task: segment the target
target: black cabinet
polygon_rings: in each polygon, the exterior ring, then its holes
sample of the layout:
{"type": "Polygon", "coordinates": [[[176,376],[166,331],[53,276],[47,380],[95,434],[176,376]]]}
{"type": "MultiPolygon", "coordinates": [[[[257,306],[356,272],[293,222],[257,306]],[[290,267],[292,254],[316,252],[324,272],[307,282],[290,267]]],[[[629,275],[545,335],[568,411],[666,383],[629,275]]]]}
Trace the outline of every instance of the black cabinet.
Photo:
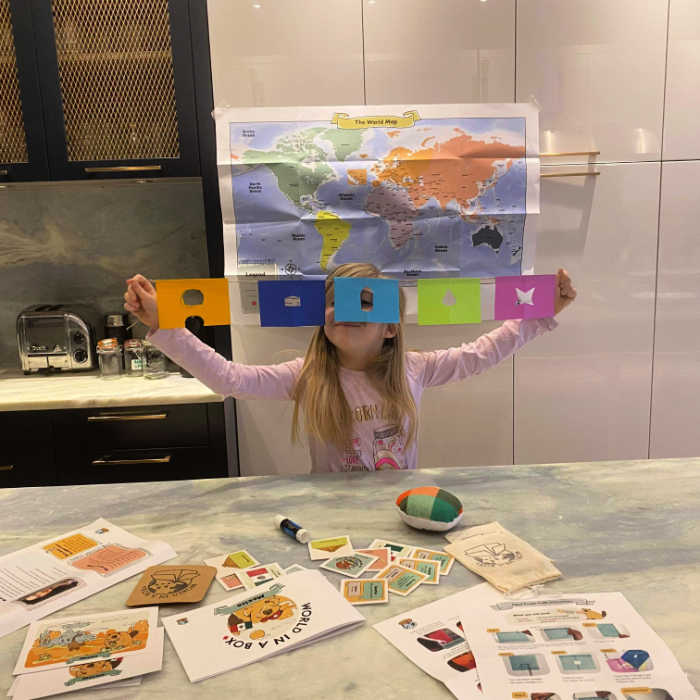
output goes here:
{"type": "MultiPolygon", "coordinates": [[[[11,104],[21,112],[28,152],[24,163],[20,144],[6,156],[0,149],[0,160],[18,161],[0,164],[0,180],[183,176],[199,175],[199,161],[188,0],[112,0],[103,3],[92,0],[0,0],[0,30],[4,3],[11,31],[3,33],[13,45],[3,52],[4,39],[0,39],[0,105],[11,104]],[[13,83],[10,69],[2,68],[14,48],[17,75],[13,83]]],[[[19,132],[0,122],[0,141],[19,132]]]]}
{"type": "Polygon", "coordinates": [[[228,476],[224,412],[224,403],[188,404],[119,408],[105,408],[9,413],[0,413],[0,487],[60,485],[211,478],[228,476]]]}

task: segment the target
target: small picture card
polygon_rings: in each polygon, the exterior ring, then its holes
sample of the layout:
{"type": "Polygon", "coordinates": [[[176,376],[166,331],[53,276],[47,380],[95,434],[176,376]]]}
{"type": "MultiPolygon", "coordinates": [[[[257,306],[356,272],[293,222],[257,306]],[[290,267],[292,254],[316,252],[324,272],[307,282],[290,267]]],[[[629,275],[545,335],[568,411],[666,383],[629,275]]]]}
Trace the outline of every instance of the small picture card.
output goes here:
{"type": "Polygon", "coordinates": [[[302,571],[307,571],[308,569],[298,564],[292,564],[284,570],[284,575],[288,574],[295,573],[302,571]]]}
{"type": "Polygon", "coordinates": [[[439,584],[440,576],[440,563],[436,561],[424,559],[400,558],[399,557],[398,562],[399,565],[424,573],[428,577],[422,582],[426,584],[439,584]]]}
{"type": "Polygon", "coordinates": [[[251,590],[285,574],[277,562],[269,564],[255,566],[238,572],[238,576],[241,582],[246,589],[251,590]]]}
{"type": "Polygon", "coordinates": [[[552,317],[554,313],[554,301],[557,282],[557,275],[524,275],[526,276],[497,277],[495,281],[495,309],[494,320],[519,319],[531,319],[552,317]]]}
{"type": "Polygon", "coordinates": [[[181,603],[193,603],[200,602],[206,594],[217,572],[215,566],[179,564],[177,565],[161,565],[150,567],[145,571],[126,602],[127,607],[181,603]]]}
{"type": "Polygon", "coordinates": [[[353,578],[357,578],[363,573],[376,561],[376,557],[361,553],[353,552],[353,553],[334,556],[321,564],[321,568],[338,573],[353,578]]]}
{"type": "Polygon", "coordinates": [[[246,550],[237,550],[226,555],[222,563],[223,568],[244,569],[260,564],[260,562],[256,559],[246,550]]]}
{"type": "Polygon", "coordinates": [[[376,561],[369,566],[366,571],[368,572],[377,571],[381,571],[393,561],[393,558],[391,554],[391,550],[385,547],[380,548],[368,549],[359,549],[354,551],[376,557],[376,561]]]}
{"type": "Polygon", "coordinates": [[[388,602],[388,581],[385,579],[374,579],[364,579],[342,580],[340,586],[341,593],[346,600],[354,605],[366,605],[384,603],[388,602]]]}
{"type": "Polygon", "coordinates": [[[229,555],[227,554],[222,554],[205,560],[205,564],[216,568],[216,579],[223,588],[228,591],[243,589],[244,587],[237,574],[238,570],[223,566],[223,563],[229,555]]]}
{"type": "Polygon", "coordinates": [[[453,555],[443,551],[424,548],[415,548],[409,556],[414,559],[419,559],[434,560],[440,562],[440,575],[448,575],[456,558],[453,555]]]}
{"type": "Polygon", "coordinates": [[[390,592],[404,596],[408,595],[424,581],[428,577],[424,573],[395,564],[392,564],[377,575],[377,578],[382,578],[387,580],[390,592]]]}
{"type": "Polygon", "coordinates": [[[312,560],[318,560],[327,559],[335,555],[352,553],[354,549],[348,535],[343,535],[320,539],[311,540],[308,544],[309,555],[312,560]]]}
{"type": "Polygon", "coordinates": [[[383,548],[385,547],[390,549],[393,555],[392,560],[393,562],[395,557],[410,557],[412,552],[415,547],[412,545],[404,544],[382,539],[374,539],[367,548],[383,548]]]}
{"type": "Polygon", "coordinates": [[[258,296],[260,312],[260,326],[267,327],[322,326],[325,322],[325,310],[326,306],[325,289],[325,280],[296,280],[259,280],[258,285],[258,296]]]}

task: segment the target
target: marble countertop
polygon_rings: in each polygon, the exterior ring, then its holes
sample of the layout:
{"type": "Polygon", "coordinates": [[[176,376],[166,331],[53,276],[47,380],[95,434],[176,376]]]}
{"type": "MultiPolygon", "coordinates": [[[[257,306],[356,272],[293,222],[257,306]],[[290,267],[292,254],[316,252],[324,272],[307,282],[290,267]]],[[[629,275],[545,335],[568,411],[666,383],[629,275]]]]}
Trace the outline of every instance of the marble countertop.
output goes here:
{"type": "Polygon", "coordinates": [[[175,371],[162,379],[152,380],[141,377],[122,376],[115,380],[103,380],[97,372],[73,373],[46,375],[33,374],[25,376],[20,370],[0,370],[0,411],[41,410],[119,406],[138,406],[223,401],[224,397],[213,392],[195,378],[185,378],[175,371]]]}
{"type": "MultiPolygon", "coordinates": [[[[563,465],[432,469],[409,472],[356,473],[283,477],[275,476],[171,482],[11,489],[0,490],[0,555],[83,525],[101,516],[144,538],[167,540],[179,554],[173,563],[201,563],[205,558],[243,546],[264,563],[275,561],[284,567],[296,562],[313,569],[319,562],[309,561],[306,548],[278,531],[271,522],[275,513],[286,514],[319,537],[348,533],[356,547],[366,546],[374,536],[439,548],[445,543],[441,534],[412,530],[399,519],[392,501],[406,488],[435,484],[460,496],[465,508],[464,524],[477,524],[496,520],[554,559],[564,578],[546,585],[546,590],[565,592],[621,591],[668,644],[696,687],[700,690],[700,459],[581,463],[563,465]]],[[[190,684],[166,635],[163,671],[146,677],[140,687],[122,689],[119,697],[142,698],[198,697],[218,699],[223,696],[296,699],[325,698],[451,698],[445,687],[421,671],[372,629],[370,625],[482,581],[457,563],[439,586],[422,586],[406,598],[393,596],[387,605],[360,607],[368,624],[342,635],[196,684],[190,684]]],[[[136,581],[134,577],[59,612],[55,616],[122,609],[136,581]]],[[[13,668],[27,629],[0,638],[0,693],[9,688],[13,668]]],[[[202,604],[214,603],[229,595],[214,582],[202,604]]],[[[196,606],[163,606],[161,615],[178,614],[196,606]]],[[[336,574],[323,572],[336,585],[336,574]]]]}

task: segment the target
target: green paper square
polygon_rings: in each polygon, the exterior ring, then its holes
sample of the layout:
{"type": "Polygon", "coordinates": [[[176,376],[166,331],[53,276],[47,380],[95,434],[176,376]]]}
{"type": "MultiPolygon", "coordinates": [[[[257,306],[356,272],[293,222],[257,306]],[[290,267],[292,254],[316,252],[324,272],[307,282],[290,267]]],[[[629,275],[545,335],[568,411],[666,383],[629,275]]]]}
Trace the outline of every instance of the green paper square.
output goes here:
{"type": "Polygon", "coordinates": [[[481,323],[481,309],[480,280],[469,278],[453,278],[449,279],[440,278],[436,279],[424,279],[418,280],[418,325],[460,324],[481,323]],[[453,305],[446,305],[443,301],[447,296],[450,301],[454,300],[453,305]]]}

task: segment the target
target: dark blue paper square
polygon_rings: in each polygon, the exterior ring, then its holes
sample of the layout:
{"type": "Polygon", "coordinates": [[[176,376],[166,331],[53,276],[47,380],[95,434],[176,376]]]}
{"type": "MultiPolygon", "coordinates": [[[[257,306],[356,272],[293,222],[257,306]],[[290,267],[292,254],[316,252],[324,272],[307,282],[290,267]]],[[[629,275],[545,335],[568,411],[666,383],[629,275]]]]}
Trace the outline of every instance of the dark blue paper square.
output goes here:
{"type": "Polygon", "coordinates": [[[259,280],[258,285],[258,293],[261,327],[323,326],[325,322],[325,280],[259,280]]]}

